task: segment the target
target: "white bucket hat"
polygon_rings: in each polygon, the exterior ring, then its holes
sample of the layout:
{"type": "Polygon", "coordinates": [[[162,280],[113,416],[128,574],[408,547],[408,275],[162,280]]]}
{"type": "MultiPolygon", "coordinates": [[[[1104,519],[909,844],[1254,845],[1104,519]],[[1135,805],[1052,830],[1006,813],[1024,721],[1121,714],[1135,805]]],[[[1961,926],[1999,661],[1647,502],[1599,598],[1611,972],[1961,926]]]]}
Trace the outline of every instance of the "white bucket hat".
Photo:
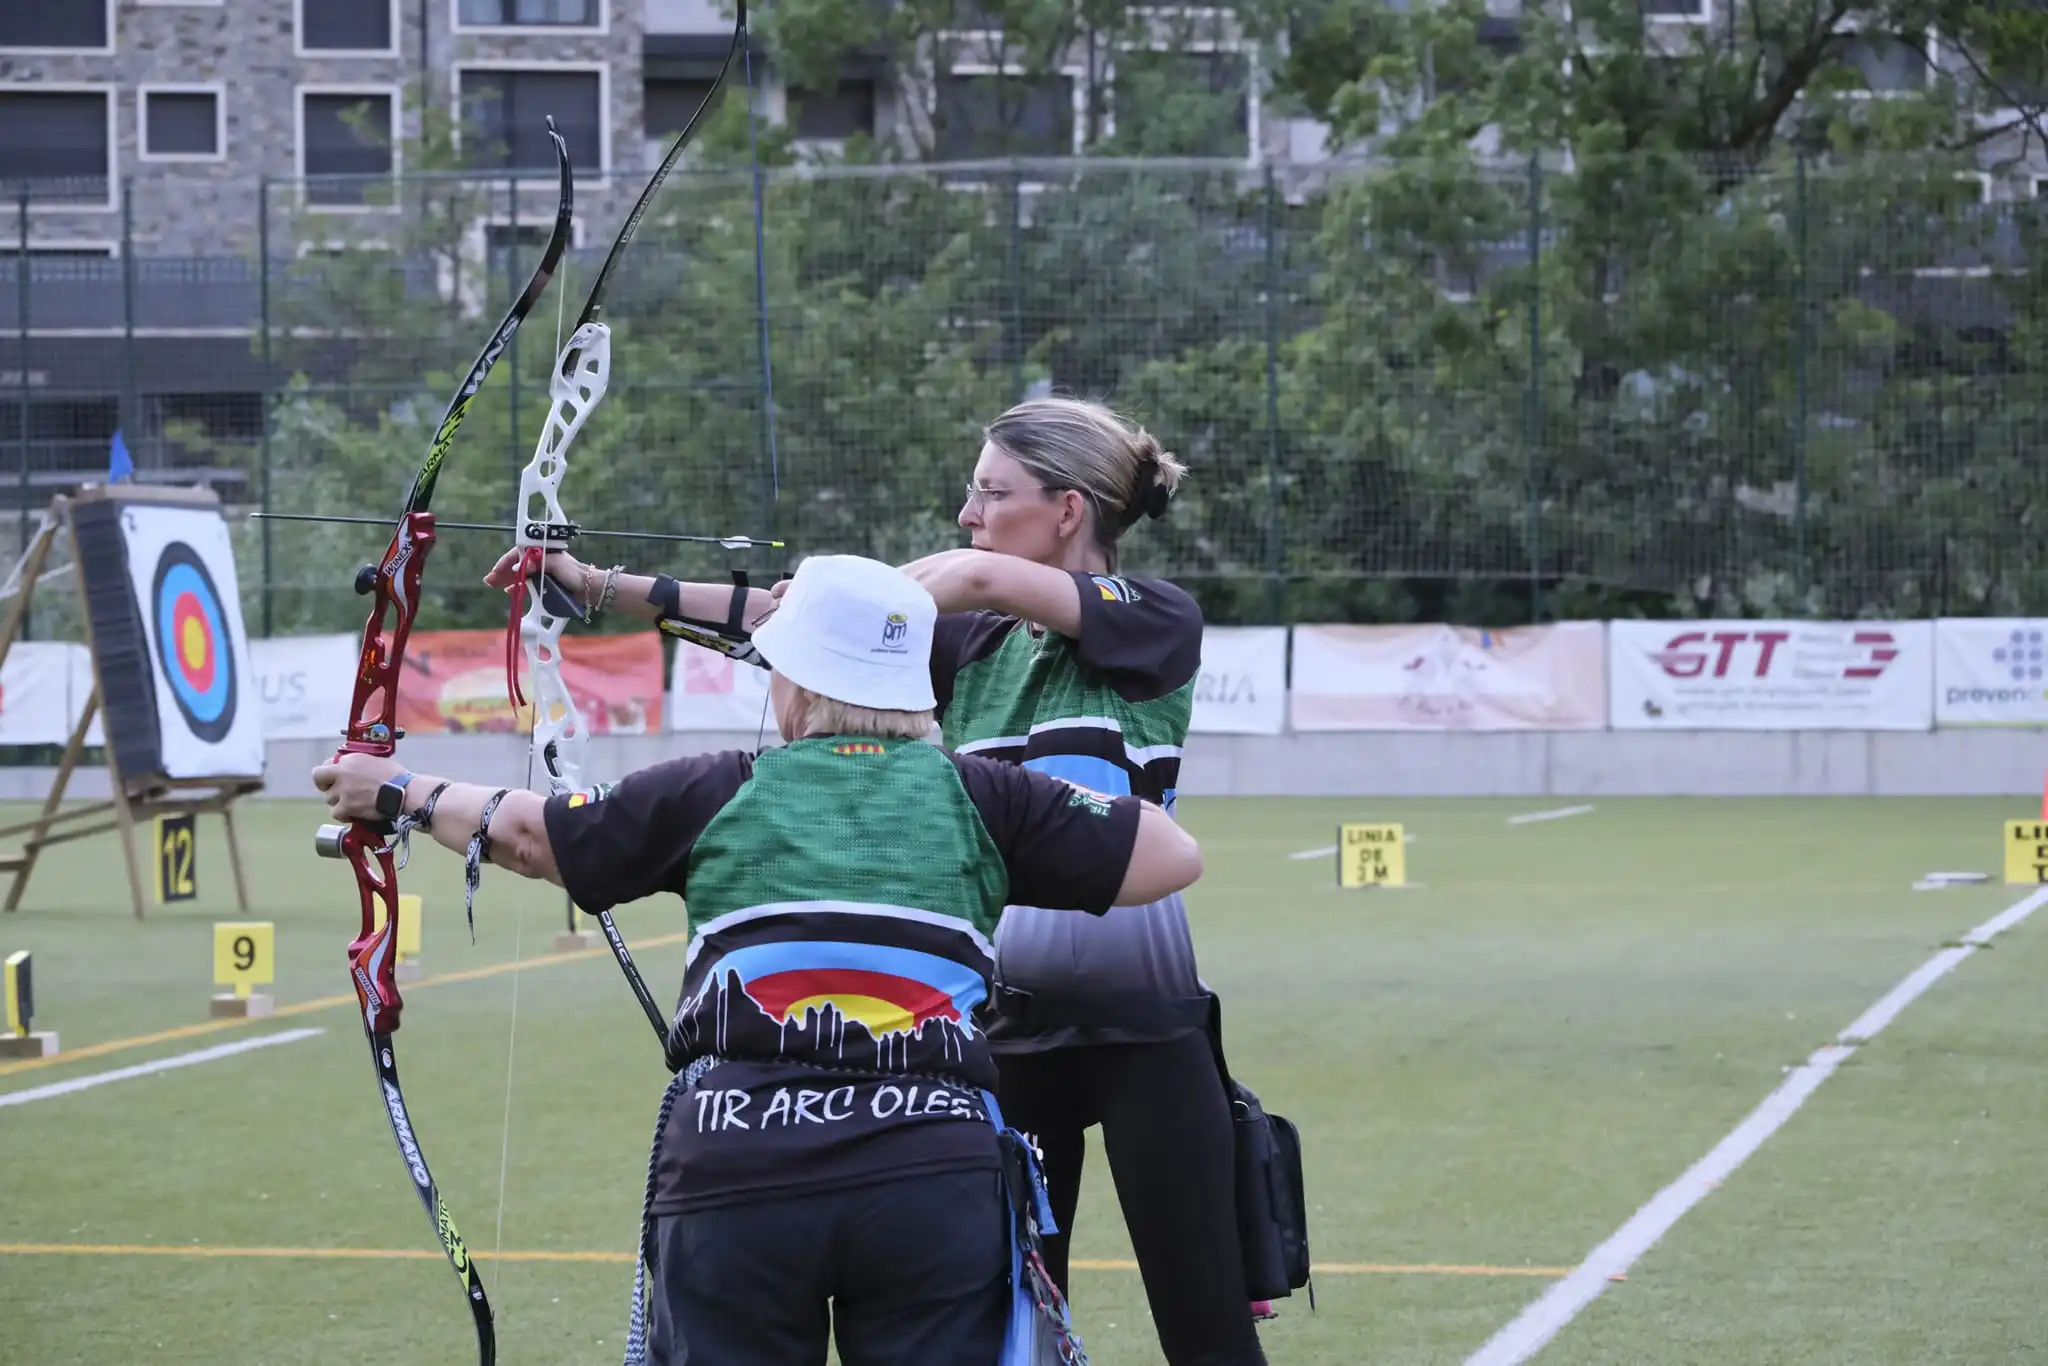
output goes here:
{"type": "Polygon", "coordinates": [[[753,633],[753,643],[774,670],[811,693],[850,705],[875,709],[917,712],[935,709],[929,664],[937,606],[927,590],[900,570],[876,560],[846,555],[809,557],[799,566],[774,613],[753,633]]]}

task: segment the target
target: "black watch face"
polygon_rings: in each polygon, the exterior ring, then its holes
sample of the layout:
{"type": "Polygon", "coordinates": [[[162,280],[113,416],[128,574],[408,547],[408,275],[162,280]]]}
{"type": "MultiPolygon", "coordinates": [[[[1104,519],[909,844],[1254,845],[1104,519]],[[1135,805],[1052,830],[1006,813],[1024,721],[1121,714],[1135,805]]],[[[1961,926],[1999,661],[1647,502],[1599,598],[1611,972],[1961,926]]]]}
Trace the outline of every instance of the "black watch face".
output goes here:
{"type": "Polygon", "coordinates": [[[395,820],[400,813],[405,790],[403,786],[393,783],[387,783],[379,787],[377,802],[377,808],[381,816],[387,820],[395,820]]]}

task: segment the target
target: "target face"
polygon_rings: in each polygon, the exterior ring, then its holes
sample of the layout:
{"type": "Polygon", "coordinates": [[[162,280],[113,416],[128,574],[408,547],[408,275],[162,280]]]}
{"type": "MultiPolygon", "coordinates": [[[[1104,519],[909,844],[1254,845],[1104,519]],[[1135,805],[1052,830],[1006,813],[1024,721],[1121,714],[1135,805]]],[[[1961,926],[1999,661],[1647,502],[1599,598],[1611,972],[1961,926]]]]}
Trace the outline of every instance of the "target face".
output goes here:
{"type": "Polygon", "coordinates": [[[200,557],[183,541],[173,541],[163,549],[154,575],[155,645],[161,675],[168,680],[178,709],[197,738],[216,743],[228,734],[235,720],[237,701],[233,657],[226,619],[214,581],[200,557]]]}

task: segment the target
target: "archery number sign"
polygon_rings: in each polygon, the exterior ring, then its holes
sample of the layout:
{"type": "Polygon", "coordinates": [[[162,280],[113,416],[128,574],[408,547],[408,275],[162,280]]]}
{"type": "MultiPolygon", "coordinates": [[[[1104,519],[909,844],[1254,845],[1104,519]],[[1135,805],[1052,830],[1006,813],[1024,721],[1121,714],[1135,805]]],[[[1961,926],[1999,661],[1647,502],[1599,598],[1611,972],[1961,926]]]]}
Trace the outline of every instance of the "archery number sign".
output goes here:
{"type": "Polygon", "coordinates": [[[189,901],[196,898],[196,816],[192,811],[178,814],[158,816],[154,822],[157,901],[161,904],[189,901]]]}
{"type": "Polygon", "coordinates": [[[219,922],[214,925],[214,979],[216,985],[230,987],[235,998],[250,999],[254,986],[270,984],[274,979],[274,925],[270,922],[246,922],[219,922]]]}
{"type": "Polygon", "coordinates": [[[1340,826],[1338,851],[1340,888],[1405,885],[1405,851],[1403,827],[1397,823],[1348,823],[1340,826]]]}

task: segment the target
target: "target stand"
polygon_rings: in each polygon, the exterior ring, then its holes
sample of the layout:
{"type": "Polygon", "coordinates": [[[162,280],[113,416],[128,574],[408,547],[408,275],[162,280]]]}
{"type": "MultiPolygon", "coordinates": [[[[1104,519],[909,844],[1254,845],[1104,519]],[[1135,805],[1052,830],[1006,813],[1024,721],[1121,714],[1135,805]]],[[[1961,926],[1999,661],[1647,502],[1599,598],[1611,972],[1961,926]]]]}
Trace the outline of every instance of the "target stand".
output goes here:
{"type": "Polygon", "coordinates": [[[195,691],[189,678],[172,676],[172,700],[195,734],[225,736],[234,723],[239,702],[236,663],[226,648],[240,632],[239,608],[215,589],[203,559],[181,540],[161,546],[152,573],[158,630],[139,620],[138,600],[147,590],[130,591],[132,546],[123,551],[120,526],[134,508],[220,514],[219,496],[205,488],[88,485],[73,496],[56,498],[21,563],[19,590],[0,627],[0,665],[20,632],[35,587],[60,528],[71,539],[93,670],[93,686],[65,745],[52,785],[36,818],[0,828],[0,844],[25,835],[18,852],[0,852],[0,873],[11,873],[3,910],[16,912],[44,848],[112,831],[119,835],[136,920],[144,919],[147,881],[136,847],[136,826],[159,816],[217,813],[223,820],[238,906],[245,915],[251,910],[232,803],[264,787],[259,749],[254,773],[195,773],[177,777],[166,770],[193,765],[165,762],[173,747],[157,731],[159,672],[171,668],[151,653],[183,649],[181,676],[195,673],[209,688],[195,691]],[[64,807],[64,797],[96,717],[103,720],[110,797],[64,807]],[[123,753],[136,771],[123,773],[123,753]]]}

